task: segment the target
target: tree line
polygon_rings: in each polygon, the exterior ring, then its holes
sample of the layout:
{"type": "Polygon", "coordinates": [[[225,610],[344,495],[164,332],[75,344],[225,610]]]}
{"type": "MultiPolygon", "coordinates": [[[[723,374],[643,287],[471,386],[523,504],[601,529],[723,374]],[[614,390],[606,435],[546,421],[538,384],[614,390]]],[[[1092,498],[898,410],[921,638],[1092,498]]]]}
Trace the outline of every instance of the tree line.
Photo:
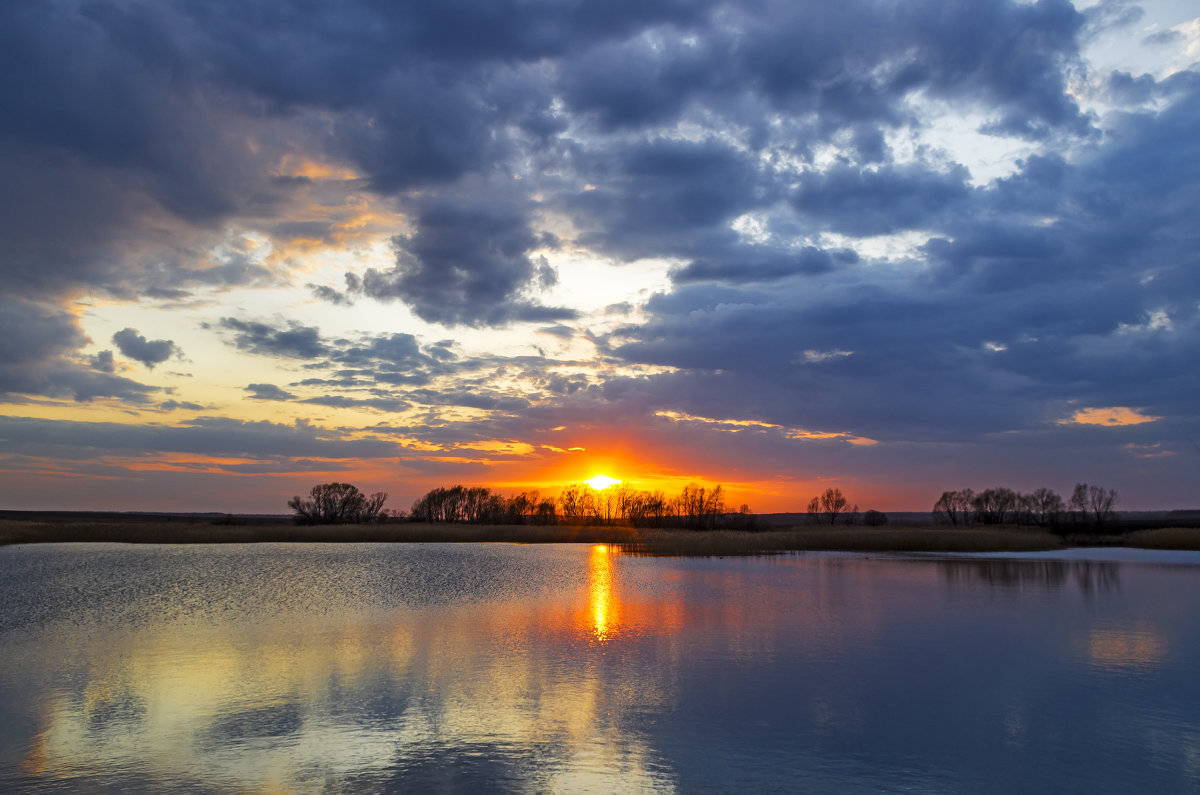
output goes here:
{"type": "Polygon", "coordinates": [[[367,497],[351,484],[330,483],[313,486],[307,499],[297,496],[288,502],[298,524],[328,524],[403,521],[438,523],[569,525],[616,525],[640,527],[679,527],[698,530],[721,528],[754,529],[757,525],[750,507],[745,504],[732,511],[727,508],[723,486],[706,487],[695,483],[687,484],[679,494],[671,498],[662,491],[642,491],[622,485],[599,490],[579,482],[564,487],[557,498],[533,490],[506,497],[485,487],[458,485],[434,488],[416,500],[408,512],[382,509],[387,493],[380,492],[367,497]]]}
{"type": "Polygon", "coordinates": [[[694,483],[686,485],[678,496],[669,497],[662,491],[643,491],[620,485],[598,490],[583,483],[573,483],[564,487],[557,498],[543,496],[537,491],[522,492],[507,498],[484,487],[437,487],[415,501],[407,517],[412,521],[431,522],[462,522],[486,524],[529,524],[618,525],[640,527],[680,527],[699,530],[753,525],[753,514],[747,504],[732,512],[726,508],[723,486],[705,487],[694,483]]]}
{"type": "Polygon", "coordinates": [[[1028,494],[1023,494],[1004,487],[989,488],[977,493],[970,489],[943,492],[933,507],[934,522],[956,525],[984,524],[988,525],[1007,524],[1035,525],[1060,530],[1083,526],[1101,529],[1114,518],[1118,496],[1115,490],[1079,482],[1066,502],[1050,488],[1039,488],[1028,494]]]}

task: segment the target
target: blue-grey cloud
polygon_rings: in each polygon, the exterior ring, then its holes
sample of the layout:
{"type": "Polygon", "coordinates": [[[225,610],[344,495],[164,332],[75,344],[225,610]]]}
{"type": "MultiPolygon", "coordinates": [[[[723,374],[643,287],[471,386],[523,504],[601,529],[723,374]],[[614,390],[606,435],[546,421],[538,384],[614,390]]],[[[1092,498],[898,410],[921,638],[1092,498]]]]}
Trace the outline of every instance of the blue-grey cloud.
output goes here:
{"type": "Polygon", "coordinates": [[[860,256],[852,249],[823,250],[809,245],[796,250],[746,246],[732,249],[726,258],[695,260],[671,272],[671,279],[678,284],[702,281],[720,281],[732,283],[747,283],[775,280],[799,274],[817,275],[859,262],[860,256]]]}
{"type": "Polygon", "coordinates": [[[112,338],[113,343],[117,345],[122,354],[143,364],[150,369],[174,356],[180,356],[181,352],[172,340],[149,340],[135,329],[128,327],[115,333],[112,338]]]}
{"type": "Polygon", "coordinates": [[[254,400],[277,401],[285,401],[295,399],[295,395],[273,384],[257,383],[253,383],[246,386],[244,390],[248,393],[247,397],[254,400]]]}
{"type": "Polygon", "coordinates": [[[302,399],[300,403],[338,408],[369,408],[386,412],[400,412],[411,407],[409,403],[401,399],[392,397],[353,397],[341,395],[327,395],[302,399]]]}
{"type": "Polygon", "coordinates": [[[838,232],[858,236],[882,235],[904,230],[926,228],[938,224],[940,214],[968,197],[970,190],[967,184],[969,177],[964,167],[957,166],[944,173],[913,167],[854,168],[842,166],[829,169],[819,174],[810,173],[801,178],[798,189],[790,201],[804,217],[838,232]]]}
{"type": "Polygon", "coordinates": [[[159,403],[157,407],[162,410],[169,411],[182,409],[192,411],[203,411],[206,407],[200,404],[189,401],[168,400],[159,403]]]}
{"type": "Polygon", "coordinates": [[[244,321],[233,318],[223,318],[219,324],[221,329],[233,332],[233,345],[241,350],[262,355],[309,359],[322,357],[327,350],[316,327],[305,326],[296,322],[289,322],[280,327],[254,321],[244,321]]]}
{"type": "Polygon", "coordinates": [[[79,328],[75,317],[55,306],[33,301],[9,298],[0,300],[0,395],[18,402],[25,396],[68,397],[80,402],[108,398],[135,404],[145,404],[157,389],[114,374],[111,352],[101,352],[90,362],[82,363],[74,358],[73,353],[89,341],[79,328]]]}
{"type": "Polygon", "coordinates": [[[243,455],[272,459],[295,457],[332,458],[383,457],[396,455],[400,448],[395,443],[373,439],[347,439],[338,434],[300,422],[290,425],[261,421],[251,422],[211,416],[196,418],[174,425],[63,421],[15,417],[0,417],[0,439],[5,442],[7,449],[29,455],[77,455],[83,458],[94,456],[97,449],[133,454],[172,452],[206,455],[243,455]]]}
{"type": "Polygon", "coordinates": [[[413,234],[395,238],[397,265],[390,271],[367,269],[356,286],[364,295],[383,301],[397,299],[405,301],[422,319],[447,325],[499,325],[516,320],[545,321],[574,318],[576,310],[544,306],[525,296],[528,290],[554,283],[554,272],[545,261],[534,261],[532,250],[551,241],[533,234],[525,217],[504,204],[476,204],[435,199],[423,203],[416,219],[417,230],[413,234]]]}
{"type": "MultiPolygon", "coordinates": [[[[772,421],[829,428],[858,428],[864,435],[893,439],[970,438],[978,434],[1051,428],[1081,401],[1100,406],[1139,406],[1179,433],[1198,422],[1189,397],[1200,386],[1194,369],[1182,364],[1200,350],[1200,283],[1195,275],[1200,238],[1192,219],[1199,206],[1196,140],[1182,131],[1200,119],[1200,89],[1174,90],[1174,101],[1162,109],[1122,114],[1104,141],[1084,148],[1070,161],[1051,156],[1029,158],[1018,173],[937,204],[941,188],[932,191],[933,211],[916,207],[934,234],[922,248],[928,268],[918,279],[873,284],[868,273],[851,271],[837,280],[793,293],[683,285],[648,302],[649,322],[622,330],[608,341],[610,351],[628,361],[681,368],[678,373],[655,376],[660,388],[697,415],[716,416],[741,409],[772,421]]],[[[815,212],[842,213],[836,202],[815,212]]],[[[903,211],[883,215],[903,219],[903,211]]]]}

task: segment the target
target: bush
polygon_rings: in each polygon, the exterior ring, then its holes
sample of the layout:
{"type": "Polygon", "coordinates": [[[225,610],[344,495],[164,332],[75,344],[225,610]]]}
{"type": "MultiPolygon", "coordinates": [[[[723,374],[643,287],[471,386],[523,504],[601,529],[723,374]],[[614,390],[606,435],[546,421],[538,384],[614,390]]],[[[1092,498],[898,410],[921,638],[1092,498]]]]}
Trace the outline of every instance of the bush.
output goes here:
{"type": "Polygon", "coordinates": [[[863,516],[863,524],[869,526],[880,526],[888,523],[888,518],[886,514],[877,510],[872,509],[865,512],[863,516]]]}

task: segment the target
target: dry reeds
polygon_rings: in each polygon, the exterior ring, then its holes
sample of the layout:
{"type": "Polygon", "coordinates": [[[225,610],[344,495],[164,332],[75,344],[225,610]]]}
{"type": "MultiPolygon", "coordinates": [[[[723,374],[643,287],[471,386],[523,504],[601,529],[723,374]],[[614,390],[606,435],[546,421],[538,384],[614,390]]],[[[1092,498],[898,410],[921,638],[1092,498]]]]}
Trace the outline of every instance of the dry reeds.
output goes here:
{"type": "Polygon", "coordinates": [[[1200,528],[1194,527],[1170,527],[1135,531],[1124,536],[1122,540],[1124,546],[1151,549],[1191,550],[1200,550],[1200,528]]]}
{"type": "Polygon", "coordinates": [[[416,542],[606,543],[631,553],[713,556],[757,555],[793,551],[825,550],[890,552],[962,552],[1043,550],[1062,547],[1061,539],[1047,532],[1025,528],[868,527],[805,527],[754,532],[727,530],[702,531],[637,529],[629,527],[445,524],[415,523],[303,526],[286,523],[241,525],[175,521],[151,522],[64,522],[0,521],[0,544],[86,542],[157,543],[370,542],[399,543],[416,542]]]}
{"type": "Polygon", "coordinates": [[[636,541],[638,531],[627,527],[597,527],[407,523],[389,524],[299,525],[288,523],[239,525],[176,521],[152,522],[64,522],[0,521],[0,544],[95,542],[183,544],[204,543],[335,542],[452,542],[569,543],[630,543],[636,541]]]}

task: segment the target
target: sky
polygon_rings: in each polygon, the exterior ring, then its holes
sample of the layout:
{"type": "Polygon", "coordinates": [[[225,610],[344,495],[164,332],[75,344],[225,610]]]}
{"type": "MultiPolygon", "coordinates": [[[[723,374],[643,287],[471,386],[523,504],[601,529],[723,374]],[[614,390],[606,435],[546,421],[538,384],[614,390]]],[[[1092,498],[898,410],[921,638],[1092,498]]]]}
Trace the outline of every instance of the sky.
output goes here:
{"type": "Polygon", "coordinates": [[[944,489],[1047,486],[1067,495],[1078,481],[1116,489],[1123,509],[1200,508],[1200,19],[1192,2],[949,0],[732,0],[466,0],[394,2],[11,0],[0,12],[0,508],[285,512],[287,498],[332,480],[390,493],[389,507],[402,509],[431,487],[458,483],[547,493],[598,473],[671,494],[690,481],[723,485],[731,502],[762,512],[802,510],[811,496],[834,486],[864,510],[928,510],[944,489]]]}

